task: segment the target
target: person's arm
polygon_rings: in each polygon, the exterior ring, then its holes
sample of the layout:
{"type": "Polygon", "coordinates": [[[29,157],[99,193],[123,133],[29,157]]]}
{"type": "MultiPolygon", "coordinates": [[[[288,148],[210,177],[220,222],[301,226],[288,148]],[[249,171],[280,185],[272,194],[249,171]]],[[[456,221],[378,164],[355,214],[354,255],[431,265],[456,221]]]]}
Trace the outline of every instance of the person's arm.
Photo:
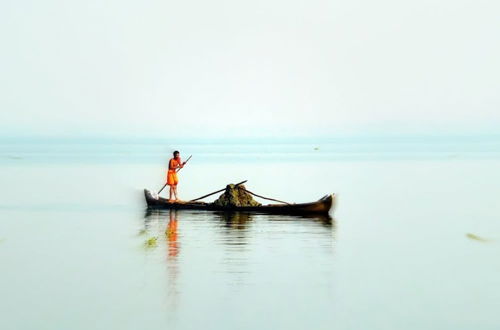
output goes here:
{"type": "Polygon", "coordinates": [[[177,168],[177,166],[173,166],[172,162],[173,160],[174,159],[170,159],[169,162],[169,167],[168,165],[169,170],[176,170],[177,168]]]}

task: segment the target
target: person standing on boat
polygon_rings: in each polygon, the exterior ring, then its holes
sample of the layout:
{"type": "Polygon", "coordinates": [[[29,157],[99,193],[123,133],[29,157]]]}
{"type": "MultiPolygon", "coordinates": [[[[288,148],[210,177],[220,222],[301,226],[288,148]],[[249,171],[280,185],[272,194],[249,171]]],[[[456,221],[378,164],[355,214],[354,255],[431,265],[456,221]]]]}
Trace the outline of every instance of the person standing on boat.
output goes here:
{"type": "Polygon", "coordinates": [[[177,188],[178,180],[177,171],[184,166],[185,162],[182,162],[181,160],[179,151],[174,151],[173,156],[169,161],[169,166],[167,174],[167,184],[170,188],[169,195],[169,200],[170,202],[178,200],[177,193],[177,188]],[[171,199],[173,195],[176,199],[171,199]]]}

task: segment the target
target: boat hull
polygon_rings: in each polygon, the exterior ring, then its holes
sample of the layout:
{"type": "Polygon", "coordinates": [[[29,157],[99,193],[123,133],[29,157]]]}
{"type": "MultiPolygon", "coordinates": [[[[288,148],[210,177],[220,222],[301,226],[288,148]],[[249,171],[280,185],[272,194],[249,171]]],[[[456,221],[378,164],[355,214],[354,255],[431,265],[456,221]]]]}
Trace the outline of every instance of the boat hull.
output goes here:
{"type": "Polygon", "coordinates": [[[217,206],[212,203],[200,202],[170,202],[164,198],[156,196],[148,190],[144,190],[145,197],[148,207],[152,208],[171,209],[209,210],[212,211],[227,211],[250,212],[260,213],[281,214],[328,214],[330,210],[334,207],[335,201],[335,194],[327,195],[315,202],[309,203],[287,204],[273,204],[248,207],[244,206],[238,207],[225,207],[217,206]]]}

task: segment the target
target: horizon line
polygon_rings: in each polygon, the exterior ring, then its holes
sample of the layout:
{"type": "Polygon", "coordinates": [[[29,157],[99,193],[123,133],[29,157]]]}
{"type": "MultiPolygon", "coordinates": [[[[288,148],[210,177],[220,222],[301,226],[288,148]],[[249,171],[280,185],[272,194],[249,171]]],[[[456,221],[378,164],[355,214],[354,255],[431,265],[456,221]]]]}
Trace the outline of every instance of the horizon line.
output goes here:
{"type": "Polygon", "coordinates": [[[244,135],[238,136],[223,136],[219,135],[201,136],[167,136],[140,134],[40,134],[4,135],[0,134],[0,143],[11,142],[32,142],[35,140],[42,142],[58,142],[59,139],[61,143],[80,142],[157,142],[197,143],[205,142],[208,143],[214,143],[223,142],[227,143],[250,142],[262,142],[265,140],[272,142],[289,142],[292,140],[297,140],[307,142],[321,142],[317,140],[329,141],[367,139],[382,140],[398,138],[406,140],[421,139],[465,139],[469,138],[494,139],[500,139],[500,133],[484,132],[438,133],[434,132],[408,133],[382,132],[372,133],[340,133],[328,135],[298,135],[248,136],[244,135]]]}

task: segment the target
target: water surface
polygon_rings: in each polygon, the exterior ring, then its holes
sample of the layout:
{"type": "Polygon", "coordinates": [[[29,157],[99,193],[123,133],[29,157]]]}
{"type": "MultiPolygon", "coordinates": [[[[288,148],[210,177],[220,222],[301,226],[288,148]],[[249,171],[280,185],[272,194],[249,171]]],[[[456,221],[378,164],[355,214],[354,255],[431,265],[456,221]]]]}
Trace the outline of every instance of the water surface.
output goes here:
{"type": "Polygon", "coordinates": [[[257,329],[498,329],[500,325],[497,309],[500,293],[500,226],[498,197],[500,193],[500,154],[495,141],[464,146],[413,141],[397,144],[376,143],[318,142],[236,145],[188,143],[178,146],[184,156],[195,155],[180,175],[180,197],[190,199],[246,179],[250,191],[288,201],[307,202],[332,192],[338,193],[338,206],[331,219],[237,213],[146,210],[141,189],[160,189],[170,146],[153,143],[42,143],[9,141],[0,147],[0,176],[3,188],[0,201],[1,329],[129,329],[162,327],[170,329],[257,329]]]}

